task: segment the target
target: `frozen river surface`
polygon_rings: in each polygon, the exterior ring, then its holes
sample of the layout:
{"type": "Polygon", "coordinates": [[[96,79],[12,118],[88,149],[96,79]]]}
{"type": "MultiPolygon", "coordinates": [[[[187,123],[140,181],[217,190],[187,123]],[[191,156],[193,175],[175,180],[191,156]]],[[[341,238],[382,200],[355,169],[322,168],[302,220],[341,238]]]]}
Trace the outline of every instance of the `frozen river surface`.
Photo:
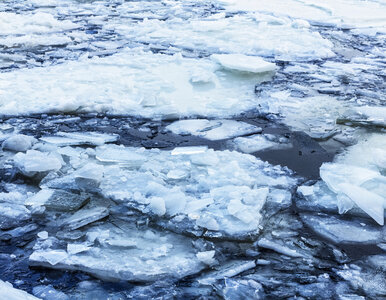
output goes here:
{"type": "Polygon", "coordinates": [[[175,1],[4,0],[0,5],[0,299],[79,299],[383,299],[386,294],[386,229],[384,225],[386,202],[386,3],[381,0],[223,0],[175,1]]]}

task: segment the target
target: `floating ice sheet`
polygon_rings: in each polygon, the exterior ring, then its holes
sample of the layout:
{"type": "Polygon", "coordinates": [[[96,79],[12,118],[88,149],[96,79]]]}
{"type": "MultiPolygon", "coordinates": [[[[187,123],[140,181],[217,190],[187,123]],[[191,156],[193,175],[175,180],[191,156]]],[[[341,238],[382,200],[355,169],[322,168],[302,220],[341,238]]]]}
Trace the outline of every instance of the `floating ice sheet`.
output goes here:
{"type": "Polygon", "coordinates": [[[70,246],[67,250],[53,247],[49,248],[36,245],[35,250],[30,257],[30,264],[65,270],[78,270],[86,272],[105,280],[152,281],[168,278],[177,279],[200,272],[205,266],[197,259],[195,250],[191,247],[189,239],[170,233],[153,230],[139,230],[134,226],[126,224],[115,226],[106,224],[86,230],[87,240],[81,250],[73,251],[74,247],[70,246]]]}
{"type": "MultiPolygon", "coordinates": [[[[230,116],[256,107],[254,88],[255,84],[267,77],[263,77],[257,74],[242,75],[220,70],[217,64],[209,59],[199,59],[183,58],[177,54],[173,56],[143,52],[139,48],[106,58],[81,59],[76,62],[69,62],[59,65],[42,68],[26,69],[0,74],[0,110],[2,115],[15,115],[35,113],[58,112],[103,112],[157,118],[176,118],[182,116],[200,115],[205,116],[230,116]]],[[[64,137],[79,139],[71,134],[64,137]]],[[[89,138],[84,136],[80,139],[89,138]]]]}
{"type": "Polygon", "coordinates": [[[230,120],[215,120],[197,119],[192,120],[185,120],[177,121],[166,127],[169,130],[176,134],[185,135],[189,134],[201,137],[206,139],[213,140],[220,140],[255,133],[259,133],[263,130],[261,128],[250,124],[238,121],[230,120]]]}
{"type": "Polygon", "coordinates": [[[301,217],[304,222],[317,233],[337,244],[342,243],[354,244],[358,243],[367,244],[373,244],[377,243],[381,241],[383,236],[382,229],[377,228],[368,225],[364,226],[360,225],[359,222],[342,220],[336,217],[308,215],[304,213],[301,217]]]}
{"type": "Polygon", "coordinates": [[[272,63],[266,61],[259,57],[242,55],[243,54],[215,54],[210,57],[215,61],[218,62],[223,68],[235,71],[257,73],[272,72],[276,70],[276,65],[272,63]]]}

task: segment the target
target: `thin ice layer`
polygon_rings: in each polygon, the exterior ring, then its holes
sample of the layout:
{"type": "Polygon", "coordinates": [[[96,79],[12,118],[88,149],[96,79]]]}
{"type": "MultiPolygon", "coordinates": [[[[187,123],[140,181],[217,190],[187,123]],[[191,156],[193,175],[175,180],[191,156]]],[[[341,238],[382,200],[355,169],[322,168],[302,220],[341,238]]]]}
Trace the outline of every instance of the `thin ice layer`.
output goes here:
{"type": "Polygon", "coordinates": [[[233,115],[256,107],[256,96],[254,92],[254,87],[257,82],[270,77],[262,77],[256,74],[244,75],[236,74],[220,70],[218,65],[209,59],[197,59],[183,58],[178,55],[173,56],[143,52],[139,48],[106,58],[82,59],[76,62],[69,62],[59,65],[42,68],[26,69],[0,74],[0,110],[2,115],[18,115],[36,113],[59,112],[101,112],[157,118],[166,118],[196,115],[210,116],[233,115]]]}

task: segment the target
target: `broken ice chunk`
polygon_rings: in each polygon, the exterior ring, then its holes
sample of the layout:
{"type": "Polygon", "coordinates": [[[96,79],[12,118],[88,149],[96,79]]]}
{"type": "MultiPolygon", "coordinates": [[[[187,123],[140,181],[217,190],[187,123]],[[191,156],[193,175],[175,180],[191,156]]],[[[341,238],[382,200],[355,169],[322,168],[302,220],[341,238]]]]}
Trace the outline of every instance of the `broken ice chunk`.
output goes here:
{"type": "Polygon", "coordinates": [[[14,204],[8,203],[0,203],[0,229],[3,229],[1,230],[12,228],[18,226],[25,221],[29,219],[30,219],[31,215],[29,210],[23,205],[14,204]]]}
{"type": "Polygon", "coordinates": [[[18,152],[24,152],[30,149],[36,141],[34,137],[21,134],[17,134],[12,136],[8,138],[3,142],[2,147],[3,149],[18,152]]]}
{"type": "Polygon", "coordinates": [[[340,124],[369,127],[370,126],[381,127],[386,128],[386,107],[382,106],[364,106],[362,107],[356,107],[349,110],[345,112],[337,119],[337,123],[340,124]]]}
{"type": "Polygon", "coordinates": [[[146,157],[140,154],[133,151],[129,148],[126,148],[118,146],[111,146],[109,147],[99,147],[96,151],[96,157],[99,161],[109,163],[119,163],[126,166],[131,167],[135,167],[133,168],[139,167],[146,161],[146,157]]]}
{"type": "Polygon", "coordinates": [[[15,300],[40,300],[32,295],[31,295],[24,291],[14,288],[11,283],[0,280],[0,298],[2,299],[15,300]]]}
{"type": "Polygon", "coordinates": [[[244,153],[251,153],[264,150],[271,149],[280,149],[291,148],[292,144],[286,138],[282,138],[278,137],[268,134],[261,135],[254,135],[246,137],[238,137],[229,143],[232,146],[236,149],[244,153]]]}
{"type": "Polygon", "coordinates": [[[269,240],[266,238],[261,238],[258,242],[258,246],[264,248],[270,249],[279,253],[292,257],[303,257],[303,255],[295,250],[293,249],[291,249],[284,245],[282,245],[277,242],[269,240]]]}
{"type": "Polygon", "coordinates": [[[192,147],[177,147],[172,150],[171,155],[176,155],[193,154],[203,153],[205,152],[209,149],[208,148],[207,146],[194,146],[192,147]]]}
{"type": "Polygon", "coordinates": [[[48,136],[40,138],[43,142],[54,144],[58,146],[69,146],[84,145],[99,146],[108,143],[114,142],[118,140],[119,136],[115,134],[105,134],[94,132],[74,133],[76,132],[58,132],[53,136],[48,136]]]}
{"type": "Polygon", "coordinates": [[[335,163],[324,163],[320,169],[320,173],[321,177],[331,190],[338,194],[342,194],[350,199],[376,221],[382,226],[384,223],[384,207],[386,198],[373,191],[366,189],[364,185],[368,182],[373,181],[385,182],[384,176],[383,176],[377,171],[365,168],[350,165],[335,163]]]}
{"type": "Polygon", "coordinates": [[[88,235],[98,237],[99,241],[93,245],[85,244],[84,246],[78,245],[78,249],[91,247],[86,251],[72,251],[68,252],[52,247],[47,249],[41,248],[36,249],[30,257],[30,265],[41,266],[64,270],[77,270],[86,272],[105,280],[121,280],[149,282],[167,278],[176,280],[200,272],[205,266],[198,259],[189,239],[175,234],[153,230],[138,230],[135,225],[126,223],[119,224],[119,228],[106,223],[97,227],[88,230],[88,235]],[[129,247],[117,247],[105,242],[102,243],[103,239],[116,241],[132,239],[136,242],[129,247]],[[53,260],[53,253],[59,254],[57,259],[53,260]]]}
{"type": "Polygon", "coordinates": [[[263,130],[261,128],[250,124],[238,121],[232,120],[214,120],[198,119],[196,120],[183,120],[177,121],[167,126],[166,128],[176,134],[189,134],[201,137],[206,139],[213,140],[219,140],[255,133],[259,133],[263,130]]]}
{"type": "Polygon", "coordinates": [[[214,258],[215,252],[215,250],[210,250],[212,251],[208,251],[198,252],[196,255],[196,257],[202,262],[208,265],[211,265],[217,262],[216,261],[214,258]]]}
{"type": "Polygon", "coordinates": [[[81,195],[69,192],[62,190],[54,190],[44,189],[29,199],[27,200],[26,204],[33,206],[38,205],[44,205],[48,209],[59,211],[72,211],[77,210],[81,207],[88,201],[89,197],[86,195],[81,195]]]}
{"type": "Polygon", "coordinates": [[[365,227],[360,225],[359,222],[340,220],[339,218],[331,216],[318,216],[307,214],[302,214],[301,217],[304,223],[317,233],[329,240],[335,243],[356,244],[354,243],[369,244],[375,244],[379,242],[382,238],[382,229],[377,229],[373,226],[367,225],[365,227]]]}
{"type": "Polygon", "coordinates": [[[68,258],[68,256],[69,256],[67,252],[63,250],[45,250],[47,251],[38,252],[36,251],[30,255],[30,261],[44,261],[51,265],[52,266],[54,266],[68,258]]]}
{"type": "Polygon", "coordinates": [[[236,71],[246,72],[253,73],[257,73],[272,72],[276,70],[276,64],[268,62],[259,57],[255,56],[249,56],[241,54],[214,54],[210,57],[215,61],[218,62],[223,68],[236,71]]]}
{"type": "Polygon", "coordinates": [[[45,172],[54,170],[58,170],[62,167],[63,161],[59,155],[52,153],[47,153],[34,150],[29,150],[25,153],[17,153],[13,159],[16,166],[27,176],[32,176],[38,172],[45,172]]]}
{"type": "Polygon", "coordinates": [[[69,228],[69,229],[73,230],[77,229],[106,217],[109,215],[109,211],[107,208],[103,207],[94,207],[96,208],[86,209],[82,209],[63,221],[62,225],[69,228]]]}
{"type": "Polygon", "coordinates": [[[252,269],[256,267],[256,265],[255,261],[232,261],[222,266],[221,266],[219,270],[211,272],[208,274],[203,276],[198,279],[198,282],[203,285],[210,285],[221,279],[233,277],[245,271],[252,269]]]}

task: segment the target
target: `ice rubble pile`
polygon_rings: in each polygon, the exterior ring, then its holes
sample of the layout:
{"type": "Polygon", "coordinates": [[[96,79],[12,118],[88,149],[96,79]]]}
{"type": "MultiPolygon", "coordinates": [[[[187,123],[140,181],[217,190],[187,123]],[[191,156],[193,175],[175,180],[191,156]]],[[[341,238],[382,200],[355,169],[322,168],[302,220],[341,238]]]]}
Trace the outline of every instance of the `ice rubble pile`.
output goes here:
{"type": "MultiPolygon", "coordinates": [[[[153,149],[133,148],[107,144],[93,148],[58,146],[57,140],[52,143],[36,143],[32,149],[12,155],[12,164],[23,174],[40,181],[40,190],[17,188],[7,185],[8,193],[0,194],[2,221],[0,228],[15,236],[14,228],[32,231],[37,227],[30,229],[22,227],[33,218],[46,218],[47,230],[40,232],[29,264],[69,270],[81,270],[107,280],[153,281],[162,276],[178,279],[199,272],[207,265],[215,263],[215,251],[191,248],[192,240],[184,235],[204,236],[222,240],[248,240],[258,236],[267,219],[278,211],[291,205],[291,193],[298,180],[287,170],[261,161],[252,156],[230,151],[216,151],[201,147],[183,147],[168,151],[153,149]],[[142,221],[146,224],[150,222],[170,231],[160,230],[140,225],[142,221]]],[[[86,142],[96,135],[91,133],[90,138],[83,134],[86,142]]],[[[105,136],[104,141],[109,142],[113,136],[105,136]]]]}
{"type": "Polygon", "coordinates": [[[320,168],[321,181],[310,187],[304,186],[299,188],[300,193],[307,199],[299,205],[306,207],[311,207],[315,205],[327,211],[339,211],[339,213],[345,213],[353,209],[353,213],[358,213],[358,208],[362,210],[379,224],[384,226],[384,211],[386,207],[386,180],[385,176],[386,164],[386,137],[382,134],[374,134],[368,138],[351,147],[344,153],[338,156],[333,163],[324,163],[320,168]]]}

